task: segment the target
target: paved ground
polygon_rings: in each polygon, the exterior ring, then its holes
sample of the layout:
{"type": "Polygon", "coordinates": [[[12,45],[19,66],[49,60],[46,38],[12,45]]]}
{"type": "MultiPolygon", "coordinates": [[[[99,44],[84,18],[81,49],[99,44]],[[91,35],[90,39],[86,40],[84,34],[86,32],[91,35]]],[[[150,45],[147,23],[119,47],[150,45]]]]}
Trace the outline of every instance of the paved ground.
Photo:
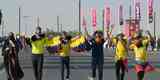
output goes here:
{"type": "MultiPolygon", "coordinates": [[[[88,80],[88,78],[90,75],[91,74],[90,69],[72,69],[71,72],[71,80],[88,80]]],[[[47,68],[48,69],[44,69],[44,73],[43,80],[61,80],[60,71],[59,69],[55,69],[47,68]]],[[[114,71],[115,72],[113,68],[111,69],[105,69],[104,72],[104,80],[116,80],[115,77],[114,71]]],[[[145,76],[145,80],[160,80],[160,77],[158,72],[152,72],[154,73],[150,73],[145,76]]],[[[25,75],[24,79],[21,80],[34,80],[33,73],[31,69],[24,69],[25,75]]],[[[132,69],[126,76],[125,80],[136,80],[136,76],[134,72],[133,71],[132,69]]]]}
{"type": "MultiPolygon", "coordinates": [[[[90,63],[91,59],[90,54],[89,52],[85,53],[72,53],[71,62],[71,80],[87,80],[91,73],[90,70],[90,63]]],[[[58,57],[53,56],[49,56],[49,54],[45,54],[45,58],[44,71],[43,80],[61,80],[60,77],[60,67],[59,62],[60,62],[58,57]]],[[[20,53],[19,57],[21,65],[23,68],[25,75],[23,79],[21,80],[34,80],[34,79],[31,62],[30,56],[31,58],[31,53],[29,48],[27,48],[20,53]]],[[[113,51],[109,50],[105,53],[105,55],[104,76],[104,80],[116,80],[115,77],[114,65],[113,60],[113,51]]],[[[130,69],[127,75],[125,80],[136,80],[136,76],[135,73],[132,68],[134,64],[132,58],[129,58],[129,63],[130,69]]],[[[160,68],[159,60],[160,56],[160,54],[156,54],[154,55],[150,55],[150,60],[152,64],[158,68],[160,68]]],[[[159,72],[151,72],[153,73],[149,73],[145,76],[145,80],[160,80],[159,72]]],[[[0,67],[0,80],[6,80],[6,76],[4,68],[2,70],[0,67]]],[[[0,57],[1,61],[0,63],[4,62],[3,61],[2,57],[0,57]]]]}
{"type": "MultiPolygon", "coordinates": [[[[71,72],[71,80],[88,80],[88,78],[91,74],[90,69],[72,69],[71,72]]],[[[60,75],[60,69],[48,68],[46,68],[42,71],[44,71],[43,76],[43,80],[61,80],[60,75]]],[[[104,70],[104,80],[116,80],[115,78],[114,69],[115,68],[112,68],[108,69],[110,68],[104,70]]],[[[25,74],[25,75],[23,79],[21,80],[34,80],[33,72],[31,68],[25,68],[23,69],[25,74]]],[[[146,75],[144,80],[160,80],[159,72],[151,72],[153,73],[149,73],[146,75]]],[[[133,70],[130,69],[129,73],[126,74],[125,80],[136,80],[136,76],[133,70]]],[[[0,80],[6,80],[6,77],[5,72],[6,71],[2,70],[0,72],[0,80]]]]}

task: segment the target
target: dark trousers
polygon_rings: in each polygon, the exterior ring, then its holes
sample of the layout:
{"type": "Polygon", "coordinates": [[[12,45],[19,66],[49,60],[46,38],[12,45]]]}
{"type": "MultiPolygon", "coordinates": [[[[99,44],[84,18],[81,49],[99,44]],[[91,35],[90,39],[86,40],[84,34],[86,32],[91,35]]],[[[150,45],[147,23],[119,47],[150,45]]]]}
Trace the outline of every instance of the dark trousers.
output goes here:
{"type": "Polygon", "coordinates": [[[137,73],[138,79],[136,80],[143,80],[145,72],[143,71],[141,71],[137,73]]]}
{"type": "Polygon", "coordinates": [[[143,80],[144,79],[145,71],[146,66],[147,68],[148,63],[147,62],[145,63],[137,64],[142,66],[144,71],[139,71],[137,74],[137,80],[143,80]]]}
{"type": "Polygon", "coordinates": [[[20,66],[18,65],[17,64],[16,59],[10,56],[9,58],[9,55],[5,55],[4,58],[4,64],[7,75],[7,80],[19,80],[18,73],[18,69],[16,68],[20,66]]]}
{"type": "Polygon", "coordinates": [[[10,78],[9,71],[9,64],[7,55],[5,55],[3,59],[4,59],[4,64],[7,75],[8,80],[10,78]]]}
{"type": "Polygon", "coordinates": [[[123,62],[123,60],[119,60],[115,63],[116,71],[116,76],[117,80],[124,80],[125,72],[125,66],[123,62]]]}
{"type": "Polygon", "coordinates": [[[65,67],[66,69],[66,78],[69,79],[70,73],[70,60],[69,56],[65,57],[61,57],[61,80],[64,80],[64,75],[65,77],[64,71],[65,73],[65,67]]]}
{"type": "Polygon", "coordinates": [[[96,78],[96,71],[98,68],[98,80],[103,80],[103,61],[93,60],[92,61],[92,77],[95,78],[96,78]]]}
{"type": "Polygon", "coordinates": [[[42,71],[43,67],[43,54],[33,54],[32,57],[33,71],[34,71],[35,79],[38,80],[42,80],[42,75],[43,71],[42,73],[43,69],[42,71]]]}

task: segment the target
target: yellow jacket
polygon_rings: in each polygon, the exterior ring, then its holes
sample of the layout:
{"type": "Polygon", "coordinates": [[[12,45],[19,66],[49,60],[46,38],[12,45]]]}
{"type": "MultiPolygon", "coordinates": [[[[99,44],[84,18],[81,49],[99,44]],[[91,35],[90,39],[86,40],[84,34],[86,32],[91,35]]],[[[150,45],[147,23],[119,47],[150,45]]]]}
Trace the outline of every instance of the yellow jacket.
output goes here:
{"type": "Polygon", "coordinates": [[[126,49],[125,45],[126,45],[125,41],[121,41],[116,39],[117,38],[113,38],[112,41],[116,48],[115,55],[115,60],[122,60],[126,59],[127,50],[126,49]]]}
{"type": "Polygon", "coordinates": [[[56,36],[56,37],[51,38],[53,39],[48,39],[46,43],[46,46],[49,47],[56,46],[60,44],[60,36],[56,36]]]}
{"type": "Polygon", "coordinates": [[[70,55],[70,50],[71,50],[70,46],[70,42],[69,42],[65,44],[61,44],[60,48],[61,46],[61,49],[59,51],[59,55],[62,57],[66,57],[70,55]]]}
{"type": "Polygon", "coordinates": [[[144,46],[139,48],[134,44],[133,44],[129,47],[134,50],[134,54],[136,62],[137,61],[146,62],[148,57],[146,49],[144,46]]]}
{"type": "Polygon", "coordinates": [[[61,48],[59,52],[59,55],[63,57],[65,57],[70,56],[70,52],[71,48],[73,48],[85,42],[85,37],[83,36],[78,36],[76,37],[71,39],[68,43],[64,44],[61,44],[61,48]]]}
{"type": "Polygon", "coordinates": [[[45,50],[45,47],[47,38],[43,38],[35,41],[31,41],[32,49],[32,54],[43,54],[45,50]]]}

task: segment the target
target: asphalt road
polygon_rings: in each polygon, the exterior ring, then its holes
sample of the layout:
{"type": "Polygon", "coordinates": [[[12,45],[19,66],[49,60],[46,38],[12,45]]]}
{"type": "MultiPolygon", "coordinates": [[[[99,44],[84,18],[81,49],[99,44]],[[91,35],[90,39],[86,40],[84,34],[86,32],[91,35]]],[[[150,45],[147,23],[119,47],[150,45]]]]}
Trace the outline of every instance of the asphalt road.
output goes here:
{"type": "MultiPolygon", "coordinates": [[[[71,72],[71,79],[69,80],[90,80],[87,78],[91,76],[91,70],[89,69],[72,69],[71,72]]],[[[43,71],[44,71],[43,74],[43,80],[61,80],[60,69],[48,68],[44,68],[43,71]]],[[[109,68],[111,69],[104,69],[104,75],[103,79],[104,78],[103,80],[116,80],[115,75],[114,71],[115,72],[114,68],[109,68]]],[[[23,71],[24,69],[24,74],[25,74],[24,78],[21,80],[35,80],[34,77],[33,73],[32,68],[24,68],[23,71]]],[[[143,80],[160,80],[159,72],[150,72],[152,73],[148,73],[145,75],[145,79],[143,80]]],[[[136,80],[136,75],[134,71],[132,70],[134,69],[130,69],[128,73],[126,73],[125,80],[136,80]]],[[[5,71],[3,70],[1,70],[0,73],[0,80],[7,80],[6,77],[5,71]]]]}
{"type": "MultiPolygon", "coordinates": [[[[84,53],[71,53],[72,57],[71,58],[71,80],[90,80],[87,78],[91,75],[90,64],[91,59],[90,55],[92,55],[88,52],[84,53]]],[[[43,71],[43,80],[61,80],[60,69],[60,62],[59,57],[51,56],[50,55],[46,53],[45,56],[44,62],[45,62],[43,71]]],[[[27,49],[21,50],[23,51],[19,53],[19,59],[22,67],[25,74],[24,78],[21,80],[35,80],[34,77],[32,69],[31,60],[31,52],[29,48],[25,48],[27,49]]],[[[113,58],[113,51],[109,50],[107,50],[105,54],[104,75],[104,80],[116,80],[115,78],[115,74],[113,58]]],[[[136,75],[133,69],[134,62],[133,61],[131,57],[129,57],[129,67],[130,65],[129,71],[126,75],[125,80],[136,80],[136,75]]],[[[157,54],[151,55],[150,56],[150,60],[152,64],[158,68],[160,68],[159,61],[160,56],[159,51],[157,54]]],[[[147,73],[144,80],[160,80],[159,72],[153,72],[151,73],[147,73]]],[[[6,74],[4,68],[2,69],[0,69],[0,80],[6,80],[6,74]]],[[[2,57],[0,57],[1,64],[3,62],[2,57]]]]}
{"type": "MultiPolygon", "coordinates": [[[[71,72],[71,79],[69,80],[89,80],[88,77],[90,77],[91,73],[90,69],[72,69],[71,72]]],[[[44,76],[43,74],[43,80],[61,80],[60,69],[56,69],[47,68],[45,69],[44,70],[44,74],[43,72],[44,76]]],[[[104,72],[104,80],[116,80],[114,70],[114,68],[110,68],[112,69],[105,69],[104,72]]],[[[144,80],[160,80],[160,77],[158,72],[154,72],[150,73],[147,73],[144,80]]],[[[34,80],[33,72],[32,69],[24,69],[25,74],[24,79],[21,80],[34,80]]],[[[126,75],[125,80],[136,80],[136,76],[135,72],[131,69],[130,70],[126,75]]]]}

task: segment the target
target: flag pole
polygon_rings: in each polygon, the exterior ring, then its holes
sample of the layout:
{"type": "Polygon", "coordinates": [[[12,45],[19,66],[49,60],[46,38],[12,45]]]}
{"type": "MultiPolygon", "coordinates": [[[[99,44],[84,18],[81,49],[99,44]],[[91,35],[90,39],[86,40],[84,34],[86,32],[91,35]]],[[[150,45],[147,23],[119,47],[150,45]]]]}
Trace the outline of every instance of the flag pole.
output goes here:
{"type": "Polygon", "coordinates": [[[103,8],[102,15],[102,30],[104,33],[104,10],[103,8]]]}
{"type": "Polygon", "coordinates": [[[154,12],[154,39],[156,36],[156,12],[154,12]]]}
{"type": "Polygon", "coordinates": [[[79,33],[81,33],[81,0],[79,0],[79,33]]]}
{"type": "Polygon", "coordinates": [[[19,7],[19,36],[21,32],[21,7],[19,7]]]}

